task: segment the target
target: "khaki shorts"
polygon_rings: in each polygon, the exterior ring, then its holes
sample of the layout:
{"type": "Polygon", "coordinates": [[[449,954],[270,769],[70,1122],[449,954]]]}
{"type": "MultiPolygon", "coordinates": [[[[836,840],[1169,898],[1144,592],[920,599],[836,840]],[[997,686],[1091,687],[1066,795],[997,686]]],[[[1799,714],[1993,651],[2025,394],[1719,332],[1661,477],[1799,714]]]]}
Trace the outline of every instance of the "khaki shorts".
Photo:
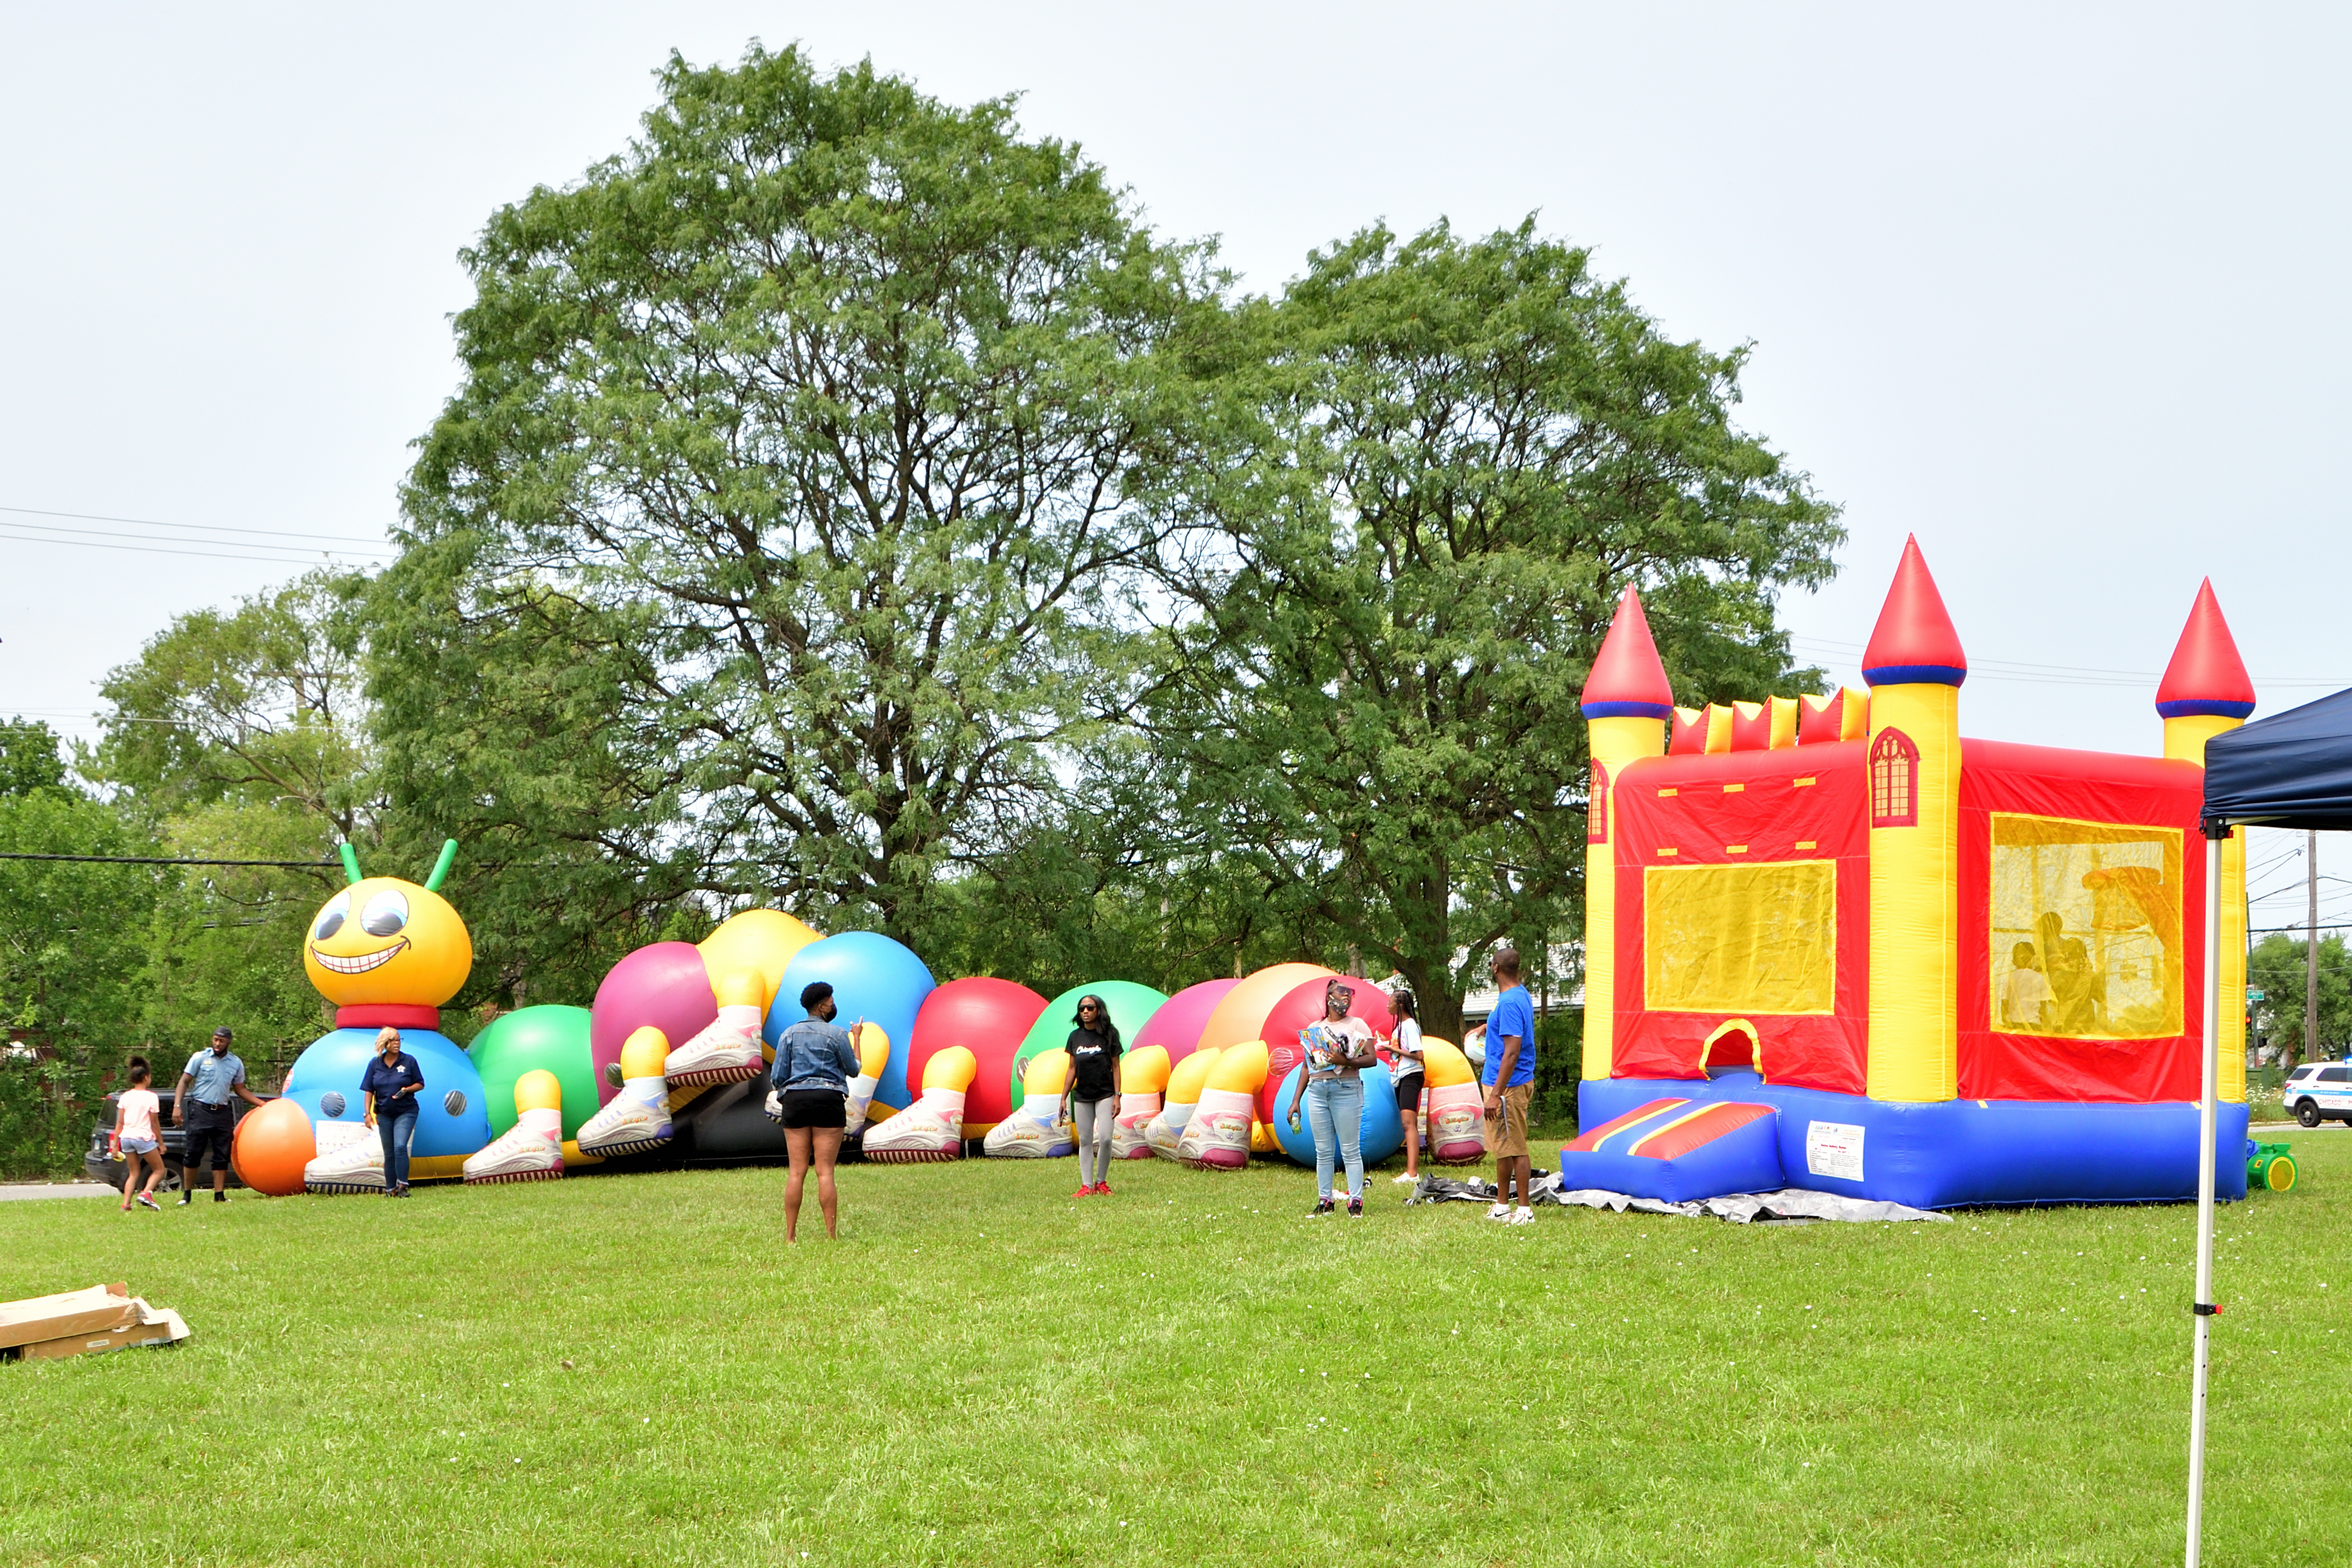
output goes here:
{"type": "Polygon", "coordinates": [[[1528,1136],[1528,1118],[1533,1086],[1529,1083],[1503,1089],[1491,1135],[1491,1153],[1496,1159],[1529,1157],[1528,1136]]]}

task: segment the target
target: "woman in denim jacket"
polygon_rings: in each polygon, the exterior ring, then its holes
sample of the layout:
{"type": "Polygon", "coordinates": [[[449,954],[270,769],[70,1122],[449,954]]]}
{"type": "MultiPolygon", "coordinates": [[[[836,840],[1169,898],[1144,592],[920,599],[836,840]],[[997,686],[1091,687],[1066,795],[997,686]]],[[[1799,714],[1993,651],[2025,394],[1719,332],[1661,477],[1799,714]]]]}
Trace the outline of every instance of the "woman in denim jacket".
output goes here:
{"type": "Polygon", "coordinates": [[[837,1011],[831,984],[816,981],[803,989],[800,1004],[808,1016],[784,1029],[777,1041],[770,1079],[779,1094],[790,1163],[785,1201],[787,1242],[794,1242],[805,1177],[813,1161],[816,1168],[820,1205],[828,1239],[837,1238],[838,1197],[834,1170],[846,1124],[847,1081],[861,1070],[853,1040],[854,1028],[846,1032],[833,1022],[837,1011]]]}

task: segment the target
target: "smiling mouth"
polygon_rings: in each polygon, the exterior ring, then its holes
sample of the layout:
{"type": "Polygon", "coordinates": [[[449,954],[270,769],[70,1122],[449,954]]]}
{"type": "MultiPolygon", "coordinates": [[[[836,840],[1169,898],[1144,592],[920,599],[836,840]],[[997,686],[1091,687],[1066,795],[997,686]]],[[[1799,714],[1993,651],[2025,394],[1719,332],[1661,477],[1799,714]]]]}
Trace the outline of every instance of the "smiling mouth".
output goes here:
{"type": "Polygon", "coordinates": [[[349,975],[365,973],[382,965],[409,946],[409,939],[402,938],[392,945],[373,953],[346,957],[327,954],[313,948],[310,953],[321,966],[335,973],[349,975]]]}

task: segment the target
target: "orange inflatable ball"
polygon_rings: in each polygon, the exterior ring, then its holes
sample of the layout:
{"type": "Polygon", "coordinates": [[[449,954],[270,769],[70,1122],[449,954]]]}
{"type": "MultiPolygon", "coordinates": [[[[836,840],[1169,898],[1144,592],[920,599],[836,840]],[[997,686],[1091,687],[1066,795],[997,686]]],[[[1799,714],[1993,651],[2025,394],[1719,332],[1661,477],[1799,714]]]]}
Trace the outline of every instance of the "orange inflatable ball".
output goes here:
{"type": "Polygon", "coordinates": [[[232,1144],[232,1167],[236,1175],[247,1187],[268,1195],[291,1195],[304,1192],[304,1169],[317,1155],[311,1123],[299,1102],[283,1097],[266,1103],[236,1121],[232,1144]]]}

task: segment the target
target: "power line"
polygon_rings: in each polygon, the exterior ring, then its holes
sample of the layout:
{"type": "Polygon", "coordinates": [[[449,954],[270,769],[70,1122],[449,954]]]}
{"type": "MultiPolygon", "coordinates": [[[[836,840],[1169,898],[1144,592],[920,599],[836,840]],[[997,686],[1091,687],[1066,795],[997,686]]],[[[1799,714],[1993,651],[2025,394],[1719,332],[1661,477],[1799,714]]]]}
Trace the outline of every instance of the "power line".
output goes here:
{"type": "MultiPolygon", "coordinates": [[[[0,520],[0,524],[15,530],[31,530],[41,535],[62,535],[55,542],[80,542],[95,538],[119,539],[154,542],[156,535],[109,530],[71,529],[49,525],[0,520]]],[[[323,551],[320,553],[360,554],[390,557],[398,553],[379,544],[370,544],[353,541],[352,548],[323,551]]],[[[194,543],[216,543],[228,548],[282,551],[292,553],[292,547],[236,540],[197,540],[194,543]]]]}
{"type": "Polygon", "coordinates": [[[340,860],[299,861],[256,859],[231,859],[83,855],[57,853],[0,852],[0,859],[60,862],[152,865],[254,867],[294,868],[341,868],[340,860]]]}
{"type": "Polygon", "coordinates": [[[0,505],[0,512],[89,521],[110,522],[138,526],[199,531],[257,534],[271,537],[351,543],[381,548],[383,542],[359,539],[352,536],[331,536],[310,532],[250,528],[233,525],[206,525],[0,505]]]}
{"type": "Polygon", "coordinates": [[[238,554],[158,545],[154,546],[107,542],[91,539],[50,537],[0,531],[0,540],[147,553],[162,553],[181,556],[247,562],[256,563],[285,565],[310,565],[318,563],[320,557],[331,557],[331,552],[322,551],[316,556],[238,554]]]}

